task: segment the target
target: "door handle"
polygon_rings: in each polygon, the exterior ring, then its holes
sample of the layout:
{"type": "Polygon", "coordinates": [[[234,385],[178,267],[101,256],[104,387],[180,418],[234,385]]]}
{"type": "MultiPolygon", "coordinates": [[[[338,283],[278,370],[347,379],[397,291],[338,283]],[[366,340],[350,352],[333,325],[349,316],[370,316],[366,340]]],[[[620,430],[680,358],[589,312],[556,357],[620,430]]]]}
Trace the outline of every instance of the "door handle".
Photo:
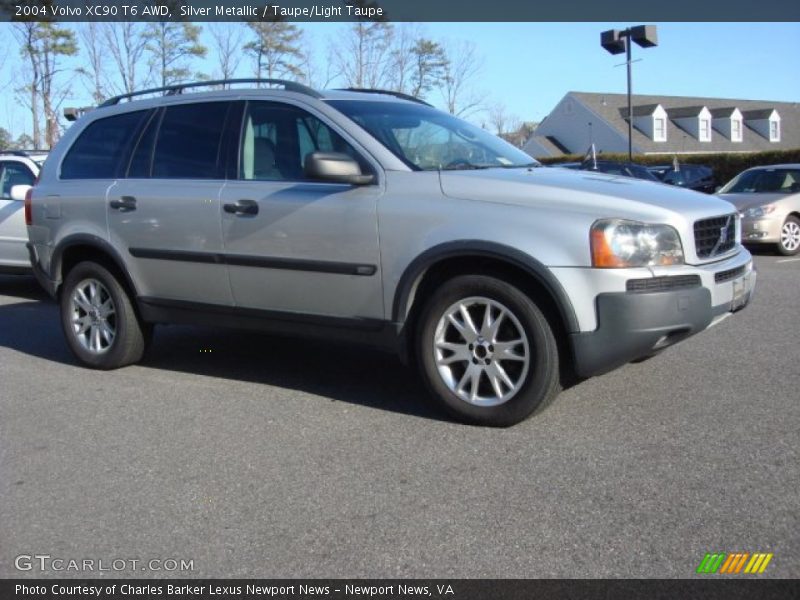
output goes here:
{"type": "Polygon", "coordinates": [[[248,200],[239,200],[233,203],[227,203],[223,205],[223,210],[227,213],[237,215],[243,215],[252,216],[257,215],[259,211],[259,207],[257,202],[253,200],[248,200]]]}
{"type": "Polygon", "coordinates": [[[132,196],[123,196],[118,200],[111,200],[109,203],[110,208],[123,212],[132,211],[136,209],[136,198],[132,196]]]}

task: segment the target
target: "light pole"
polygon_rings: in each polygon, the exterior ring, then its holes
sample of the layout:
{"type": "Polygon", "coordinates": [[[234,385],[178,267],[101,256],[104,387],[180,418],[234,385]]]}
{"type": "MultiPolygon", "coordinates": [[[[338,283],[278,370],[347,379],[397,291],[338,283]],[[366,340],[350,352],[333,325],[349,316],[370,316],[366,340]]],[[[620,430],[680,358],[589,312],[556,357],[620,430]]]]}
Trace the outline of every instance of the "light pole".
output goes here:
{"type": "Polygon", "coordinates": [[[609,30],[601,33],[601,46],[613,55],[626,52],[627,78],[628,133],[628,148],[629,160],[632,161],[632,68],[631,41],[644,48],[652,47],[657,45],[657,34],[655,25],[641,25],[621,30],[609,30]]]}

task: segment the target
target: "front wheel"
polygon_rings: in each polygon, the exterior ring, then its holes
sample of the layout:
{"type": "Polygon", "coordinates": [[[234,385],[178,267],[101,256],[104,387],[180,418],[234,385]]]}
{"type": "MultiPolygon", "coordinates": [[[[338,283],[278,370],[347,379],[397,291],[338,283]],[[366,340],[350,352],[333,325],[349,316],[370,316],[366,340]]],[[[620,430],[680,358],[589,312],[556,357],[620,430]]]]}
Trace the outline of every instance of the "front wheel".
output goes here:
{"type": "Polygon", "coordinates": [[[784,255],[791,256],[800,252],[800,219],[790,214],[785,221],[781,229],[781,236],[778,245],[778,251],[784,255]]]}
{"type": "Polygon", "coordinates": [[[102,265],[88,261],[77,264],[67,275],[60,297],[61,323],[68,345],[77,358],[85,365],[97,369],[113,369],[140,361],[145,349],[148,330],[140,321],[125,289],[114,275],[102,265]]]}
{"type": "Polygon", "coordinates": [[[422,313],[417,337],[419,368],[430,390],[443,408],[460,420],[479,425],[508,426],[518,423],[536,411],[542,409],[554,399],[559,389],[559,360],[558,349],[551,326],[536,304],[517,288],[503,281],[484,275],[467,275],[454,278],[443,284],[429,300],[422,313]]]}

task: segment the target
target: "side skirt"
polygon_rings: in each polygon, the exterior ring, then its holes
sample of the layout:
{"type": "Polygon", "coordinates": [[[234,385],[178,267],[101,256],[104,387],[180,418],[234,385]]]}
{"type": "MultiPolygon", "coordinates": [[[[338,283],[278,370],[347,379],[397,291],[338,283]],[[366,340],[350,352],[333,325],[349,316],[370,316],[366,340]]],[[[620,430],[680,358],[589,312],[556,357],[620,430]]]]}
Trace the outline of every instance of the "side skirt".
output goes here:
{"type": "Polygon", "coordinates": [[[367,345],[389,352],[401,353],[403,346],[401,330],[394,322],[375,319],[345,318],[277,311],[225,306],[151,297],[138,297],[137,301],[140,314],[146,322],[154,324],[178,324],[210,326],[259,331],[280,335],[342,341],[367,345]]]}

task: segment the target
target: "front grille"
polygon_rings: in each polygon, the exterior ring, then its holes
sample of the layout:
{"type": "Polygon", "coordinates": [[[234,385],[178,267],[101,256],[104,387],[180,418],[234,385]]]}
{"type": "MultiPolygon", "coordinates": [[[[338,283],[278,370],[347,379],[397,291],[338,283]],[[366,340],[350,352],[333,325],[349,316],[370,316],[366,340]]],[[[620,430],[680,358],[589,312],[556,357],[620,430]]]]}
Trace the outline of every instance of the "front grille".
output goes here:
{"type": "Polygon", "coordinates": [[[715,275],[715,283],[722,283],[737,278],[745,272],[745,265],[717,273],[715,275]]]}
{"type": "Polygon", "coordinates": [[[695,246],[698,258],[711,258],[725,253],[733,248],[735,244],[736,220],[735,214],[721,216],[697,221],[694,225],[695,246]]]}
{"type": "Polygon", "coordinates": [[[628,292],[642,293],[643,292],[654,292],[696,287],[701,286],[701,280],[699,275],[684,275],[680,276],[665,276],[641,279],[631,279],[626,282],[626,288],[628,292]]]}

